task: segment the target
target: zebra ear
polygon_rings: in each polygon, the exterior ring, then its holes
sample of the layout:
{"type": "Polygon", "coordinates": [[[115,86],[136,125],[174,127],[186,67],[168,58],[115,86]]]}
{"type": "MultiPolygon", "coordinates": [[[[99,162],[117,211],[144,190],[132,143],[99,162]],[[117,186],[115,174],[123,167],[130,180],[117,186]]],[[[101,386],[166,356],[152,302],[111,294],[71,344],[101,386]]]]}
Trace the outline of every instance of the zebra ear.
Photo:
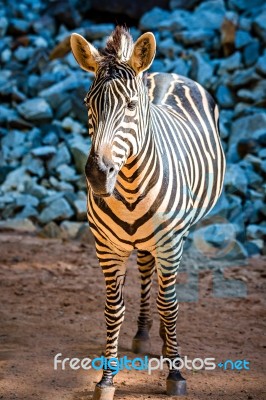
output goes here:
{"type": "Polygon", "coordinates": [[[138,39],[134,45],[132,54],[129,63],[134,70],[138,74],[148,69],[152,63],[155,55],[156,49],[156,41],[154,36],[151,32],[147,32],[138,38],[138,39]]]}
{"type": "Polygon", "coordinates": [[[72,52],[77,62],[80,66],[83,69],[90,72],[96,72],[98,68],[98,64],[96,60],[97,56],[99,56],[99,54],[96,48],[88,42],[87,41],[84,37],[76,33],[71,34],[70,43],[72,51],[72,52]]]}

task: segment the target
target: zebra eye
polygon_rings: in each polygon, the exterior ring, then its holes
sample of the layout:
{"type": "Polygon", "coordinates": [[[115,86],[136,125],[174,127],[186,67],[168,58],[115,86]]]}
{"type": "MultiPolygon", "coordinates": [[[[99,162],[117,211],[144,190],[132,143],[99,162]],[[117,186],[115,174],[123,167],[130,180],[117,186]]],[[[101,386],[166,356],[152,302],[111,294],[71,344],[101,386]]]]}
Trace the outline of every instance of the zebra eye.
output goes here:
{"type": "Polygon", "coordinates": [[[127,104],[127,108],[131,111],[135,110],[137,105],[137,101],[129,101],[127,104]]]}

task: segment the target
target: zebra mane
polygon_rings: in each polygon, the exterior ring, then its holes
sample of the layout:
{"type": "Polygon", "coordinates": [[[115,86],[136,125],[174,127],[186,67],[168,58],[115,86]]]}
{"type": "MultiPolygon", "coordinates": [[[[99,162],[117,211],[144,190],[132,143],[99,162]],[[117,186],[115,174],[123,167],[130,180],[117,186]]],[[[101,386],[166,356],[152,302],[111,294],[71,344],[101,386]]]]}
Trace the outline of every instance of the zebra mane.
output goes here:
{"type": "Polygon", "coordinates": [[[133,40],[127,28],[121,26],[117,26],[107,40],[106,45],[104,49],[100,51],[100,56],[98,61],[100,66],[107,67],[111,64],[111,65],[129,60],[133,50],[133,40]]]}

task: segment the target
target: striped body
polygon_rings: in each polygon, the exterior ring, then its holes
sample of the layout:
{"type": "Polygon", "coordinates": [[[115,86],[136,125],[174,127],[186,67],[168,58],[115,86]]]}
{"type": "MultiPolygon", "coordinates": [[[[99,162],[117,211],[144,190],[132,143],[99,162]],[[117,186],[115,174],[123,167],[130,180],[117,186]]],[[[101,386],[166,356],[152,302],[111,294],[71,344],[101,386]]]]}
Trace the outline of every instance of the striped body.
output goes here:
{"type": "Polygon", "coordinates": [[[139,153],[138,158],[128,161],[120,170],[115,188],[120,196],[104,198],[95,197],[89,187],[88,206],[88,216],[92,230],[98,240],[122,251],[129,252],[135,249],[146,250],[155,255],[163,251],[172,256],[174,246],[193,224],[206,215],[215,204],[220,194],[222,185],[225,165],[217,127],[218,109],[211,97],[201,86],[187,78],[172,74],[156,74],[150,74],[147,80],[149,98],[151,102],[150,107],[150,130],[139,153]]]}
{"type": "MultiPolygon", "coordinates": [[[[119,331],[124,318],[125,306],[123,298],[123,290],[126,274],[126,262],[132,250],[137,249],[137,263],[141,278],[141,294],[137,333],[133,340],[133,350],[137,352],[147,348],[152,320],[150,306],[150,292],[153,274],[156,268],[158,279],[158,289],[157,305],[161,322],[160,335],[164,343],[164,352],[171,361],[178,356],[176,329],[178,306],[176,291],[176,277],[183,250],[183,242],[188,234],[190,227],[206,215],[215,204],[220,194],[224,177],[225,161],[218,133],[218,109],[210,95],[198,84],[187,78],[173,74],[154,73],[143,79],[142,73],[151,65],[155,52],[155,37],[150,33],[143,34],[134,45],[132,39],[126,30],[118,27],[108,40],[105,50],[101,53],[78,34],[72,35],[71,42],[73,54],[82,68],[96,73],[95,79],[85,99],[88,110],[89,130],[92,140],[92,146],[85,169],[88,188],[88,217],[91,229],[95,237],[96,251],[105,278],[106,290],[105,312],[107,331],[107,337],[105,354],[107,358],[117,357],[119,331]]],[[[168,379],[170,394],[183,392],[185,381],[179,371],[170,370],[168,379]]],[[[95,398],[99,399],[97,391],[113,385],[113,373],[108,367],[97,385],[95,398]]]]}

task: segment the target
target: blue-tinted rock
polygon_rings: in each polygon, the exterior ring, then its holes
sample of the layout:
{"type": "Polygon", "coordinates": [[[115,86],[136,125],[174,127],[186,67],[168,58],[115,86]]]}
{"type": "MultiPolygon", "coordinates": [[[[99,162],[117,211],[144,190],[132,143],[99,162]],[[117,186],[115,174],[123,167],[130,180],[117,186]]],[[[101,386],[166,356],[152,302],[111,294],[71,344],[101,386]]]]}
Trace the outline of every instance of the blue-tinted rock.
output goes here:
{"type": "Polygon", "coordinates": [[[220,85],[217,90],[216,95],[216,97],[218,104],[219,105],[224,108],[233,108],[235,104],[235,100],[233,95],[231,91],[228,87],[224,85],[220,85]]]}
{"type": "Polygon", "coordinates": [[[171,67],[170,72],[176,73],[176,74],[184,76],[188,76],[190,69],[189,65],[188,64],[185,60],[181,58],[177,58],[172,64],[171,62],[171,67]]]}
{"type": "Polygon", "coordinates": [[[79,139],[75,138],[75,139],[69,142],[69,145],[70,151],[74,159],[74,161],[77,172],[81,173],[85,173],[84,172],[85,165],[87,161],[90,148],[82,138],[79,139]]]}
{"type": "Polygon", "coordinates": [[[224,191],[223,191],[217,202],[214,207],[210,212],[208,215],[208,219],[210,217],[216,216],[227,217],[228,207],[229,209],[229,203],[226,196],[224,191]]]}
{"type": "Polygon", "coordinates": [[[259,41],[256,39],[253,40],[253,41],[244,48],[243,55],[244,64],[248,67],[249,67],[258,61],[259,57],[259,52],[260,48],[259,41]]]}
{"type": "Polygon", "coordinates": [[[37,219],[34,217],[37,217],[39,213],[36,208],[30,205],[26,205],[19,213],[16,213],[16,219],[37,219]]]}
{"type": "Polygon", "coordinates": [[[245,196],[247,192],[247,188],[248,182],[246,175],[242,168],[235,164],[228,164],[226,170],[224,184],[225,187],[229,194],[230,193],[245,196]]]}
{"type": "Polygon", "coordinates": [[[262,104],[264,104],[266,92],[266,82],[265,80],[261,80],[256,84],[252,86],[252,89],[241,89],[237,91],[237,95],[240,99],[248,102],[252,101],[257,103],[262,102],[262,104]]]}
{"type": "Polygon", "coordinates": [[[161,20],[158,24],[158,29],[163,32],[166,31],[176,32],[179,31],[189,29],[190,24],[192,16],[192,14],[184,10],[180,9],[179,9],[174,11],[174,12],[170,14],[169,18],[161,20]]]}
{"type": "Polygon", "coordinates": [[[35,50],[31,47],[29,47],[19,46],[14,53],[15,58],[20,62],[28,61],[33,55],[34,51],[35,50]]]}
{"type": "Polygon", "coordinates": [[[241,53],[239,52],[235,52],[235,53],[228,57],[222,60],[221,59],[220,65],[218,70],[218,74],[221,75],[228,71],[233,71],[237,69],[241,68],[241,53]]]}
{"type": "Polygon", "coordinates": [[[259,59],[256,65],[256,72],[257,70],[260,74],[265,75],[266,75],[266,50],[264,53],[259,59]]]}
{"type": "Polygon", "coordinates": [[[35,175],[39,177],[43,177],[45,174],[45,170],[43,162],[40,158],[36,158],[31,155],[32,154],[28,154],[23,158],[22,165],[26,166],[25,167],[27,172],[28,172],[32,175],[35,175]]]}
{"type": "Polygon", "coordinates": [[[8,19],[3,16],[1,16],[0,19],[0,37],[4,37],[6,33],[8,25],[8,19]]]}
{"type": "Polygon", "coordinates": [[[50,145],[54,146],[58,144],[58,138],[55,132],[49,132],[42,140],[43,144],[46,145],[50,145]]]}
{"type": "Polygon", "coordinates": [[[49,161],[48,160],[47,166],[49,170],[51,170],[56,169],[59,165],[64,164],[69,164],[71,160],[70,152],[64,143],[60,143],[60,144],[57,149],[57,151],[49,161]]]}
{"type": "Polygon", "coordinates": [[[94,40],[101,39],[105,38],[110,35],[115,28],[115,25],[111,23],[104,23],[100,24],[97,24],[86,27],[85,33],[89,40],[94,40]]]}
{"type": "Polygon", "coordinates": [[[228,217],[230,221],[234,221],[238,216],[242,214],[242,200],[239,196],[235,194],[227,193],[227,199],[229,203],[228,210],[228,217]]]}
{"type": "Polygon", "coordinates": [[[244,245],[248,253],[249,257],[257,256],[262,253],[263,245],[264,245],[263,240],[262,240],[256,239],[258,240],[250,240],[245,242],[244,245]]]}
{"type": "Polygon", "coordinates": [[[44,208],[39,217],[39,221],[44,224],[49,222],[52,221],[59,221],[71,218],[72,217],[74,213],[72,209],[64,198],[59,198],[54,201],[45,208],[44,208]]]}
{"type": "Polygon", "coordinates": [[[245,172],[245,174],[247,178],[248,182],[248,186],[252,188],[257,190],[260,189],[261,185],[263,182],[263,180],[261,176],[252,170],[248,169],[246,169],[245,172]]]}
{"type": "Polygon", "coordinates": [[[13,18],[9,20],[8,32],[9,34],[17,36],[19,35],[23,35],[27,34],[30,28],[30,23],[26,20],[17,18],[13,18]]]}
{"type": "Polygon", "coordinates": [[[248,225],[247,230],[247,235],[248,239],[261,239],[266,240],[266,226],[260,225],[250,224],[252,225],[248,225]]]}
{"type": "Polygon", "coordinates": [[[259,75],[255,72],[255,69],[256,68],[252,67],[244,70],[235,71],[233,75],[228,79],[226,83],[230,86],[234,88],[236,88],[249,85],[260,80],[261,79],[259,75]]]}
{"type": "MultiPolygon", "coordinates": [[[[226,13],[224,2],[223,0],[211,0],[207,2],[201,2],[199,6],[196,9],[193,14],[193,18],[195,22],[194,27],[205,29],[218,30],[219,32],[226,13]]],[[[190,28],[193,29],[193,27],[190,28]]]]}
{"type": "MultiPolygon", "coordinates": [[[[263,148],[259,151],[258,156],[261,160],[262,159],[266,159],[266,148],[263,148]]],[[[264,171],[266,172],[264,168],[263,167],[263,171],[264,171]]]]}
{"type": "Polygon", "coordinates": [[[25,133],[21,132],[17,130],[10,130],[7,135],[3,138],[1,142],[2,144],[3,145],[13,149],[14,148],[20,145],[24,144],[26,137],[25,133]]]}
{"type": "Polygon", "coordinates": [[[232,123],[232,128],[230,137],[229,142],[229,146],[240,141],[240,139],[249,139],[258,137],[258,134],[261,134],[261,130],[265,131],[266,123],[266,114],[262,113],[258,113],[256,114],[239,118],[232,123]]]}
{"type": "Polygon", "coordinates": [[[17,168],[13,171],[10,172],[7,176],[3,184],[2,185],[2,190],[6,192],[10,191],[11,190],[16,190],[21,193],[24,189],[26,183],[30,181],[32,180],[30,176],[27,172],[26,174],[26,169],[24,166],[20,166],[22,167],[17,168]]]}
{"type": "Polygon", "coordinates": [[[175,38],[178,43],[180,42],[186,45],[193,45],[198,44],[205,43],[213,39],[213,31],[209,29],[194,29],[196,30],[192,30],[176,32],[174,35],[175,38]]]}
{"type": "Polygon", "coordinates": [[[193,9],[199,2],[200,4],[200,0],[185,0],[187,1],[181,0],[170,0],[170,4],[169,5],[171,10],[180,9],[193,9]]]}
{"type": "MultiPolygon", "coordinates": [[[[266,9],[264,8],[263,12],[260,12],[253,22],[254,29],[257,34],[264,43],[266,43],[266,9]]],[[[265,5],[265,2],[264,3],[265,5]]]]}
{"type": "Polygon", "coordinates": [[[56,148],[53,146],[41,146],[43,147],[39,147],[32,150],[31,153],[33,155],[36,157],[38,157],[46,159],[52,157],[56,152],[56,148]]]}
{"type": "Polygon", "coordinates": [[[252,22],[253,21],[249,18],[244,16],[240,16],[238,24],[240,30],[249,31],[251,30],[252,22]]]}
{"type": "Polygon", "coordinates": [[[29,194],[19,194],[16,198],[16,204],[20,206],[26,206],[28,205],[34,207],[38,206],[39,202],[39,200],[35,197],[29,194]]]}
{"type": "Polygon", "coordinates": [[[229,2],[228,3],[231,8],[236,9],[241,11],[252,10],[253,8],[262,6],[266,3],[265,2],[264,0],[252,0],[254,1],[246,0],[229,0],[229,2]]]}
{"type": "Polygon", "coordinates": [[[165,72],[165,65],[164,61],[159,59],[155,59],[152,64],[149,70],[149,72],[165,72]]]}
{"type": "Polygon", "coordinates": [[[47,195],[47,190],[44,186],[40,185],[33,181],[32,181],[25,183],[25,193],[29,194],[39,199],[42,199],[46,197],[47,195]]]}
{"type": "Polygon", "coordinates": [[[260,158],[264,158],[265,159],[261,162],[261,166],[260,167],[263,174],[266,175],[266,149],[262,149],[260,153],[258,154],[262,157],[260,158]]]}
{"type": "Polygon", "coordinates": [[[52,118],[52,111],[48,103],[43,99],[39,98],[35,98],[35,99],[28,100],[18,105],[17,108],[18,112],[27,120],[32,121],[44,121],[51,120],[52,118]]]}
{"type": "Polygon", "coordinates": [[[193,79],[204,86],[208,88],[211,82],[213,75],[213,65],[206,59],[198,53],[194,52],[191,57],[192,64],[191,67],[191,75],[192,79],[193,79]]]}
{"type": "Polygon", "coordinates": [[[71,167],[65,164],[61,164],[63,165],[59,165],[56,170],[58,175],[59,179],[64,181],[75,182],[78,178],[74,169],[71,167]]]}
{"type": "Polygon", "coordinates": [[[74,207],[76,215],[77,220],[80,221],[86,221],[87,219],[87,210],[86,199],[80,200],[82,199],[78,199],[74,201],[74,207]]]}
{"type": "Polygon", "coordinates": [[[74,188],[73,185],[68,182],[60,181],[53,176],[50,176],[49,181],[50,184],[52,188],[58,191],[65,192],[74,192],[74,188]]]}
{"type": "Polygon", "coordinates": [[[229,133],[232,121],[233,113],[233,111],[225,110],[221,110],[220,113],[219,119],[220,135],[222,139],[226,139],[229,135],[229,133]]]}
{"type": "Polygon", "coordinates": [[[182,49],[182,47],[177,45],[174,41],[173,38],[168,38],[160,42],[160,46],[158,50],[159,50],[160,54],[164,55],[164,56],[169,58],[172,59],[176,57],[178,53],[180,53],[182,49]]]}
{"type": "Polygon", "coordinates": [[[235,35],[235,47],[238,49],[240,49],[251,43],[253,39],[249,32],[247,32],[243,30],[237,30],[237,31],[235,35]]]}
{"type": "Polygon", "coordinates": [[[166,20],[171,16],[169,11],[167,11],[157,7],[154,7],[149,11],[142,16],[139,23],[139,26],[142,31],[152,30],[156,30],[157,29],[158,25],[162,20],[166,20]]]}

